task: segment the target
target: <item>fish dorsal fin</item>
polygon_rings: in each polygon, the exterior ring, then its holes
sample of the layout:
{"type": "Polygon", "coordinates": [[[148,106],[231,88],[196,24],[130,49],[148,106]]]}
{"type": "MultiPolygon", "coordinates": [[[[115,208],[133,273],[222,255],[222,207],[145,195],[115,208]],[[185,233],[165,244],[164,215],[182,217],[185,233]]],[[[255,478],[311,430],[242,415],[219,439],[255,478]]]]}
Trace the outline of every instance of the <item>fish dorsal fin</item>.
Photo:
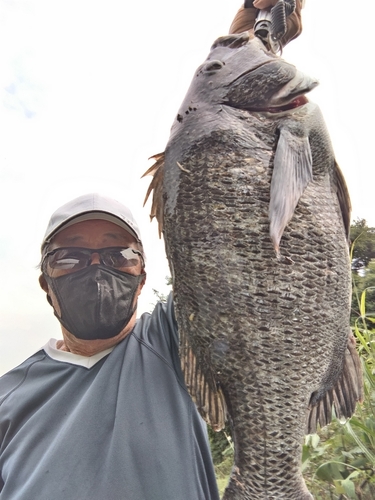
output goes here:
{"type": "Polygon", "coordinates": [[[180,352],[181,366],[187,388],[203,419],[216,431],[222,430],[225,426],[227,415],[225,399],[220,387],[217,387],[213,374],[210,372],[209,363],[204,363],[195,355],[194,350],[188,341],[187,335],[185,335],[183,329],[180,330],[180,352]]]}
{"type": "Polygon", "coordinates": [[[145,205],[152,191],[153,191],[152,203],[150,216],[151,220],[156,217],[158,223],[159,237],[161,237],[164,223],[164,212],[163,189],[164,168],[165,158],[165,153],[164,152],[152,156],[151,159],[155,159],[155,163],[141,176],[144,177],[147,175],[153,175],[153,178],[150,184],[145,197],[144,204],[145,205]]]}
{"type": "Polygon", "coordinates": [[[337,194],[340,207],[343,219],[343,222],[345,229],[348,241],[349,241],[350,226],[351,212],[351,204],[349,192],[343,175],[341,170],[335,160],[335,170],[337,185],[337,194]]]}
{"type": "Polygon", "coordinates": [[[306,434],[316,433],[317,426],[323,427],[331,422],[332,418],[332,408],[334,407],[336,417],[339,419],[344,418],[350,418],[354,413],[357,402],[361,402],[364,396],[363,387],[363,383],[362,368],[359,356],[356,349],[356,342],[352,333],[350,333],[347,346],[345,353],[341,372],[334,384],[325,388],[324,386],[312,394],[310,401],[307,417],[307,425],[306,434]]]}
{"type": "Polygon", "coordinates": [[[277,255],[279,255],[279,246],[282,235],[286,226],[291,219],[299,200],[308,184],[312,179],[312,157],[308,137],[296,135],[286,128],[281,128],[274,159],[274,165],[270,191],[270,204],[269,209],[270,231],[271,239],[277,255]]]}

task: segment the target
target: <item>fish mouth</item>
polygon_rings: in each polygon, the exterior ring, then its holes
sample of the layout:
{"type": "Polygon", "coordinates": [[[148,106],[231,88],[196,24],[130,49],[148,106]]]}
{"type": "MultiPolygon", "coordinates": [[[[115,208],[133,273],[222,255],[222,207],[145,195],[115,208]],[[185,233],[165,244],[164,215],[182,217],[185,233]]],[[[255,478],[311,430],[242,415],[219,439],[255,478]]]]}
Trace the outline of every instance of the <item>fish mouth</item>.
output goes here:
{"type": "Polygon", "coordinates": [[[261,107],[256,107],[249,109],[248,110],[248,111],[253,112],[264,112],[273,113],[273,114],[291,110],[302,106],[308,103],[309,102],[306,96],[305,95],[301,95],[289,102],[279,106],[261,107]]]}
{"type": "Polygon", "coordinates": [[[298,70],[292,65],[281,60],[272,60],[259,65],[250,71],[243,73],[240,77],[235,80],[227,94],[227,100],[226,104],[234,108],[245,110],[249,112],[261,112],[273,114],[290,111],[303,106],[309,102],[305,95],[318,85],[318,81],[304,74],[298,70]]]}

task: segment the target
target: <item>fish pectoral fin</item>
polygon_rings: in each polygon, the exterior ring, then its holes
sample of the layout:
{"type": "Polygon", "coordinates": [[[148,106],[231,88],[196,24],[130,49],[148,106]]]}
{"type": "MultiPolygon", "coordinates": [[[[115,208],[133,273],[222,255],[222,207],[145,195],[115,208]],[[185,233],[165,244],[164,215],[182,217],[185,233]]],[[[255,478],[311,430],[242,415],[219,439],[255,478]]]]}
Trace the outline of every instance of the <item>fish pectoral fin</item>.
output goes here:
{"type": "Polygon", "coordinates": [[[362,402],[364,397],[362,367],[356,347],[356,341],[352,333],[350,333],[343,363],[342,370],[335,383],[327,388],[323,386],[311,395],[307,418],[307,427],[306,434],[316,433],[317,426],[323,427],[331,422],[332,418],[332,408],[334,407],[336,417],[339,419],[344,418],[350,418],[354,413],[357,402],[362,402]]]}
{"type": "Polygon", "coordinates": [[[156,161],[142,176],[143,178],[147,175],[153,175],[153,178],[148,188],[143,205],[145,205],[152,191],[153,191],[152,203],[150,216],[151,220],[156,217],[158,223],[159,237],[161,237],[164,224],[164,211],[163,188],[165,153],[163,152],[150,157],[156,161]]]}
{"type": "Polygon", "coordinates": [[[183,334],[180,335],[181,345],[180,354],[182,370],[187,388],[202,418],[216,431],[222,430],[225,426],[225,422],[227,418],[227,410],[224,396],[220,388],[216,386],[215,380],[206,363],[200,363],[191,346],[186,344],[183,334]]]}
{"type": "Polygon", "coordinates": [[[279,246],[282,235],[286,226],[292,217],[299,200],[308,184],[313,179],[312,170],[312,158],[309,140],[307,136],[300,136],[295,134],[286,128],[281,128],[274,159],[274,165],[271,183],[270,194],[269,219],[270,221],[270,236],[277,255],[279,254],[279,246]]]}

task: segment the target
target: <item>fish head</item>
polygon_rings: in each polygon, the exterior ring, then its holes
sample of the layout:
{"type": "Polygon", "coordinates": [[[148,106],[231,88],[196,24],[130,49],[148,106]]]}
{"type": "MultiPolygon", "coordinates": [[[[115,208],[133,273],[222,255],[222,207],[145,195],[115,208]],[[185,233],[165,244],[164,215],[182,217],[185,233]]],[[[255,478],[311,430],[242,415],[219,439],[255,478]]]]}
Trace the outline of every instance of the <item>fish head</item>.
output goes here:
{"type": "Polygon", "coordinates": [[[250,38],[248,33],[244,33],[220,37],[214,43],[206,60],[196,71],[185,99],[179,111],[177,119],[180,123],[188,115],[199,109],[224,105],[248,111],[263,111],[278,112],[305,104],[308,100],[303,96],[318,84],[316,80],[305,75],[280,57],[266,50],[262,42],[257,38],[250,38]]]}

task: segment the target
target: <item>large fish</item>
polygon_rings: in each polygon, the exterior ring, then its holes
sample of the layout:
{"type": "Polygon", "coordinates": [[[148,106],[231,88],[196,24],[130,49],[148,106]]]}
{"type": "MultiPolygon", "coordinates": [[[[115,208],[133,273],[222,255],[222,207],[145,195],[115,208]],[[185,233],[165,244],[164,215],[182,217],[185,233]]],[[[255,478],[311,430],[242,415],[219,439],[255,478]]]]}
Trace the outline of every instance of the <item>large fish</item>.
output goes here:
{"type": "Polygon", "coordinates": [[[318,107],[304,97],[317,83],[277,56],[266,51],[260,41],[243,34],[219,38],[214,44],[206,61],[198,69],[172,127],[165,153],[155,156],[156,161],[147,173],[154,175],[148,194],[154,190],[152,209],[164,237],[173,280],[174,298],[181,339],[181,359],[187,385],[203,416],[214,428],[220,429],[228,417],[232,430],[235,449],[234,467],[223,499],[311,500],[300,470],[301,450],[304,434],[330,422],[333,406],[337,417],[352,416],[357,401],[362,398],[361,366],[349,326],[351,286],[348,240],[350,202],[344,179],[336,163],[327,131],[318,107]]]}

